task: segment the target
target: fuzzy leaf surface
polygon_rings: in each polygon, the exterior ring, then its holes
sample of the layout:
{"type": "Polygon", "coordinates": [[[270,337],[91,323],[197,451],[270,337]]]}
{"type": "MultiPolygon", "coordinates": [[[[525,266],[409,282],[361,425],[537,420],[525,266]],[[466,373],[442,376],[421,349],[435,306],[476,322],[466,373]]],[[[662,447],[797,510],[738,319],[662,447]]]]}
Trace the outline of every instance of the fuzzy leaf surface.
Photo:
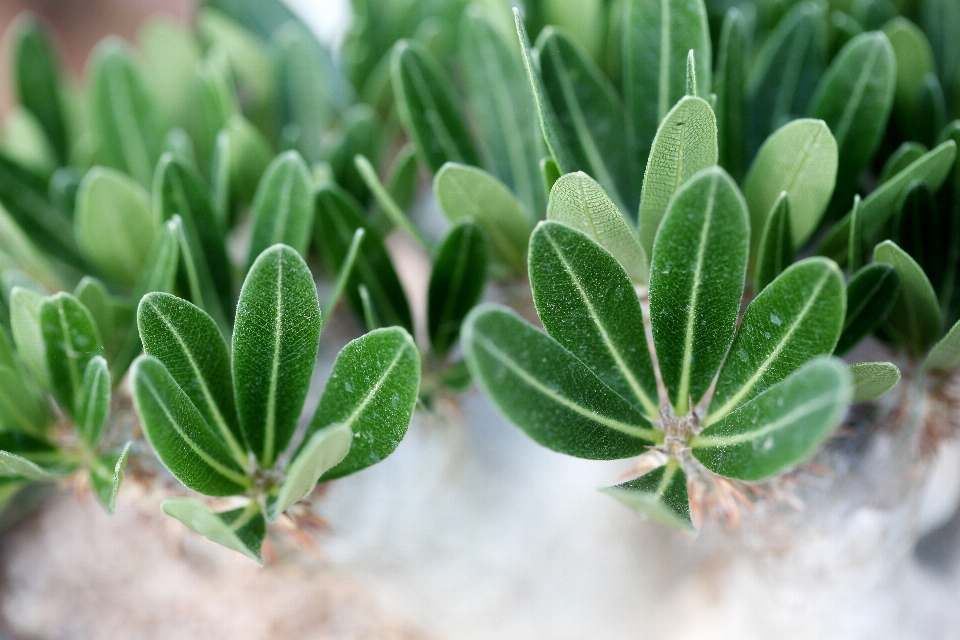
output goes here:
{"type": "Polygon", "coordinates": [[[863,362],[850,365],[847,367],[852,377],[853,383],[853,403],[865,402],[879,398],[897,385],[901,376],[899,369],[893,364],[886,362],[863,362]]]}
{"type": "Polygon", "coordinates": [[[130,448],[133,444],[128,442],[123,448],[98,456],[95,466],[90,468],[90,479],[95,495],[111,516],[115,512],[116,501],[120,485],[123,479],[130,448]]]}
{"type": "Polygon", "coordinates": [[[887,264],[873,263],[862,268],[852,276],[847,286],[847,295],[846,314],[842,333],[835,349],[836,354],[841,355],[853,348],[857,343],[885,321],[898,298],[900,289],[900,278],[896,269],[887,264]]]}
{"type": "Polygon", "coordinates": [[[84,375],[89,362],[95,357],[103,353],[100,337],[93,320],[86,308],[70,294],[61,292],[43,301],[39,313],[40,328],[44,343],[48,370],[50,374],[51,390],[63,410],[73,417],[79,416],[83,397],[84,375]]]}
{"type": "Polygon", "coordinates": [[[240,553],[252,559],[262,566],[261,546],[266,532],[266,522],[261,511],[247,507],[219,513],[215,513],[205,504],[199,500],[188,498],[171,498],[162,502],[161,509],[165,514],[178,520],[192,530],[211,541],[240,553]]]}
{"type": "Polygon", "coordinates": [[[306,163],[296,151],[288,151],[278,156],[267,168],[262,178],[252,205],[253,229],[248,258],[248,268],[260,253],[275,244],[282,243],[292,247],[305,257],[309,244],[314,212],[312,180],[306,163]]]}
{"type": "Polygon", "coordinates": [[[432,270],[428,288],[427,305],[428,334],[434,351],[439,355],[445,355],[456,342],[459,336],[461,324],[469,311],[479,301],[486,278],[487,260],[487,245],[483,230],[474,222],[467,220],[451,228],[440,247],[432,270]]]}
{"type": "Polygon", "coordinates": [[[658,468],[636,479],[613,486],[601,490],[644,517],[656,523],[682,530],[690,531],[694,530],[690,515],[689,500],[686,475],[676,461],[671,461],[666,465],[658,468]]]}
{"type": "Polygon", "coordinates": [[[313,490],[323,473],[335,466],[348,454],[353,440],[353,432],[348,425],[333,425],[314,433],[305,444],[286,471],[286,478],[273,505],[269,518],[272,523],[292,505],[308,495],[313,490]]]}
{"type": "Polygon", "coordinates": [[[87,364],[83,375],[78,408],[76,414],[76,426],[83,440],[87,446],[92,447],[98,442],[109,417],[111,394],[111,378],[106,360],[100,356],[94,356],[87,364]]]}

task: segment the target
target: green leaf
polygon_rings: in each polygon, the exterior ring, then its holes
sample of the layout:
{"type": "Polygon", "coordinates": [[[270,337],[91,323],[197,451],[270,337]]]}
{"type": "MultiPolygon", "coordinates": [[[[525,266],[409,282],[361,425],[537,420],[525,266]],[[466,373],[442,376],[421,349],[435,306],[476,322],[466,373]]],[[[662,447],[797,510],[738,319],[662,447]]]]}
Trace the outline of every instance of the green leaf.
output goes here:
{"type": "Polygon", "coordinates": [[[462,338],[466,360],[472,375],[503,414],[538,443],[560,453],[588,459],[617,459],[640,455],[650,446],[663,440],[663,434],[652,427],[638,410],[605,385],[577,358],[552,338],[536,329],[505,308],[482,304],[474,309],[465,321],[462,338]]]}
{"type": "Polygon", "coordinates": [[[160,220],[151,214],[149,195],[145,189],[125,175],[115,170],[95,166],[86,174],[81,183],[77,196],[77,204],[74,224],[78,243],[88,260],[109,278],[125,286],[132,287],[136,282],[145,265],[145,261],[160,226],[160,220]]]}
{"type": "Polygon", "coordinates": [[[858,403],[877,399],[895,387],[899,382],[901,375],[899,369],[893,364],[886,362],[864,362],[850,365],[847,368],[853,379],[853,392],[852,403],[858,403]]]}
{"type": "Polygon", "coordinates": [[[415,147],[408,143],[398,152],[390,168],[386,181],[386,189],[391,198],[403,212],[408,210],[413,204],[418,193],[418,168],[415,147]]]}
{"type": "Polygon", "coordinates": [[[558,177],[551,190],[546,218],[566,224],[586,234],[612,254],[635,283],[646,284],[649,278],[647,256],[626,219],[609,198],[599,184],[582,171],[558,177]]]}
{"type": "Polygon", "coordinates": [[[275,244],[282,243],[289,245],[305,256],[308,249],[314,214],[312,180],[306,163],[296,151],[288,151],[278,157],[266,168],[252,206],[253,228],[248,257],[248,268],[262,251],[275,244]]]}
{"type": "Polygon", "coordinates": [[[24,457],[6,451],[0,450],[0,477],[7,477],[22,478],[28,480],[41,481],[55,479],[58,475],[46,470],[24,457]]]}
{"type": "Polygon", "coordinates": [[[644,164],[659,124],[675,104],[686,94],[685,69],[688,52],[693,49],[698,64],[698,84],[702,97],[707,97],[712,89],[711,74],[712,65],[711,44],[706,11],[703,0],[689,0],[682,2],[666,2],[662,0],[626,0],[623,17],[623,41],[622,60],[625,106],[633,150],[632,165],[638,168],[644,164]]]}
{"type": "Polygon", "coordinates": [[[18,352],[27,368],[36,379],[46,388],[50,388],[50,373],[48,366],[45,341],[41,330],[40,317],[40,312],[44,299],[40,294],[20,286],[15,286],[10,295],[11,333],[18,352]]]}
{"type": "MultiPolygon", "coordinates": [[[[775,132],[764,142],[751,167],[744,184],[744,194],[751,214],[751,228],[758,231],[763,229],[781,193],[786,191],[789,197],[793,239],[797,248],[803,246],[817,228],[833,193],[836,180],[838,161],[837,143],[824,121],[805,119],[791,122],[775,132]]],[[[755,233],[751,245],[751,255],[757,259],[761,238],[760,233],[755,233]]]]}
{"type": "Polygon", "coordinates": [[[671,460],[668,464],[633,480],[601,490],[644,517],[656,523],[687,531],[695,531],[691,520],[686,475],[676,460],[671,460]]]}
{"type": "Polygon", "coordinates": [[[113,303],[105,285],[99,280],[90,276],[84,276],[78,284],[74,291],[75,297],[88,311],[93,319],[98,331],[106,346],[114,334],[114,314],[113,303]]]}
{"type": "Polygon", "coordinates": [[[237,462],[246,461],[248,456],[241,444],[245,442],[237,417],[230,357],[222,335],[213,319],[199,308],[186,301],[166,293],[151,293],[141,299],[137,312],[137,324],[145,353],[161,362],[172,378],[226,445],[237,462]]]}
{"type": "Polygon", "coordinates": [[[529,220],[520,204],[502,182],[483,170],[460,164],[446,163],[436,175],[434,181],[434,193],[445,216],[452,223],[471,218],[478,221],[486,233],[491,245],[493,260],[516,273],[523,273],[525,268],[527,243],[531,229],[529,220]]]}
{"type": "Polygon", "coordinates": [[[451,161],[474,165],[479,165],[479,158],[455,99],[450,89],[451,83],[438,63],[427,50],[417,43],[402,39],[395,47],[391,55],[391,75],[399,117],[407,132],[415,142],[420,156],[432,172],[437,172],[445,162],[451,161]]]}
{"type": "Polygon", "coordinates": [[[84,371],[76,416],[76,426],[85,444],[89,447],[94,447],[98,442],[109,417],[111,394],[111,379],[106,360],[100,356],[95,356],[88,361],[84,371]]]}
{"type": "Polygon", "coordinates": [[[205,504],[196,499],[186,498],[172,498],[164,501],[160,507],[165,514],[178,520],[192,530],[211,541],[240,553],[252,559],[262,566],[261,546],[266,532],[266,522],[258,505],[252,501],[248,506],[225,512],[215,513],[205,504]]]}
{"type": "Polygon", "coordinates": [[[353,443],[346,457],[320,478],[325,481],[348,475],[382,461],[395,450],[405,435],[416,403],[421,371],[419,351],[409,334],[403,328],[391,327],[374,330],[350,342],[339,353],[316,412],[307,429],[307,443],[313,435],[334,424],[350,427],[354,435],[353,443]]]}
{"type": "MultiPolygon", "coordinates": [[[[864,242],[875,245],[886,223],[894,213],[903,195],[915,181],[921,181],[934,191],[938,190],[949,174],[956,156],[956,141],[947,140],[906,167],[879,187],[864,199],[861,207],[864,229],[864,242]]],[[[842,264],[846,259],[850,229],[850,213],[835,227],[818,248],[817,253],[830,257],[842,264]]]]}
{"type": "Polygon", "coordinates": [[[807,1],[795,4],[767,37],[756,55],[748,86],[750,98],[750,149],[755,149],[771,132],[797,117],[805,115],[808,111],[807,107],[821,77],[826,63],[827,46],[825,10],[818,2],[807,1]]]}
{"type": "MultiPolygon", "coordinates": [[[[370,106],[365,104],[359,104],[351,107],[345,112],[340,122],[342,133],[339,142],[327,157],[328,165],[332,172],[333,180],[360,201],[365,202],[369,200],[370,195],[363,177],[358,170],[355,159],[359,155],[374,158],[379,156],[379,146],[382,136],[376,114],[370,106]]],[[[321,183],[321,179],[315,178],[316,183],[321,183]]]]}
{"type": "Polygon", "coordinates": [[[0,147],[10,158],[19,163],[25,168],[41,176],[46,177],[50,176],[58,166],[59,162],[53,149],[45,134],[41,125],[31,112],[20,106],[16,106],[10,110],[3,122],[2,133],[0,140],[0,147]]]}
{"type": "Polygon", "coordinates": [[[546,204],[538,170],[540,158],[543,154],[543,142],[536,111],[536,103],[526,76],[522,61],[516,52],[514,43],[508,43],[484,12],[470,4],[461,23],[459,41],[461,62],[465,76],[467,101],[475,118],[496,174],[517,196],[532,216],[539,217],[546,204]]]}
{"type": "Polygon", "coordinates": [[[543,157],[540,162],[540,170],[544,188],[544,192],[548,197],[554,185],[561,178],[561,173],[558,163],[551,157],[543,157]]]}
{"type": "Polygon", "coordinates": [[[239,421],[248,446],[264,468],[270,467],[289,442],[296,427],[306,397],[316,360],[320,333],[320,311],[315,284],[306,263],[294,249],[283,245],[275,245],[261,254],[250,269],[240,294],[233,340],[233,370],[239,421]]]}
{"type": "Polygon", "coordinates": [[[747,19],[738,7],[732,7],[725,13],[718,49],[717,71],[713,87],[717,97],[715,110],[718,130],[718,151],[719,163],[737,181],[742,180],[747,166],[747,65],[747,19]]]}
{"type": "Polygon", "coordinates": [[[914,24],[905,18],[898,16],[883,26],[883,30],[892,45],[896,59],[896,84],[894,104],[894,110],[902,127],[907,131],[912,131],[916,125],[913,121],[927,74],[935,73],[935,66],[933,52],[927,39],[921,30],[914,24]]]}
{"type": "Polygon", "coordinates": [[[452,228],[445,237],[438,251],[431,273],[428,290],[427,309],[428,332],[434,352],[441,357],[457,342],[463,320],[472,307],[477,303],[482,293],[486,276],[487,260],[487,244],[482,230],[476,223],[466,220],[452,228]]]}
{"type": "Polygon", "coordinates": [[[826,258],[807,258],[788,268],[756,297],[747,308],[716,385],[705,425],[715,422],[758,394],[782,380],[809,360],[832,353],[842,330],[845,311],[845,288],[842,274],[836,264],[826,258]]]}
{"type": "Polygon", "coordinates": [[[156,101],[157,108],[167,122],[182,126],[195,117],[194,82],[196,67],[202,58],[201,46],[186,25],[181,25],[171,17],[154,14],[140,30],[138,37],[138,48],[142,56],[144,79],[151,91],[151,95],[156,101]]]}
{"type": "Polygon", "coordinates": [[[116,501],[120,485],[123,479],[129,452],[133,443],[129,442],[123,448],[105,454],[98,457],[94,466],[90,468],[90,480],[95,494],[108,513],[112,515],[115,511],[116,501]]]}
{"type": "Polygon", "coordinates": [[[931,371],[948,372],[956,368],[960,363],[960,322],[957,322],[946,334],[929,352],[923,363],[924,369],[931,371]]]}
{"type": "Polygon", "coordinates": [[[795,251],[790,214],[789,195],[784,190],[774,203],[772,211],[765,224],[757,255],[757,262],[754,275],[754,290],[759,293],[769,284],[795,260],[795,251]]]}
{"type": "Polygon", "coordinates": [[[883,32],[870,32],[859,35],[844,46],[821,79],[812,102],[811,115],[826,122],[837,142],[839,156],[837,186],[830,209],[838,213],[842,212],[856,191],[859,177],[875,155],[887,125],[892,107],[896,82],[896,62],[893,49],[883,32]]]}
{"type": "Polygon", "coordinates": [[[960,84],[960,6],[950,0],[924,0],[920,6],[921,25],[928,38],[933,51],[941,84],[949,91],[952,86],[954,93],[953,100],[955,107],[959,105],[960,95],[956,95],[960,84]]]}
{"type": "Polygon", "coordinates": [[[379,206],[380,210],[395,227],[403,230],[416,240],[425,248],[431,245],[422,233],[411,221],[380,181],[376,170],[370,161],[364,155],[357,155],[354,159],[357,168],[363,180],[379,206]]]}
{"type": "Polygon", "coordinates": [[[173,288],[179,263],[179,242],[182,231],[182,218],[177,214],[164,223],[156,237],[148,255],[145,265],[135,288],[136,293],[141,296],[154,291],[169,292],[173,288]]]}
{"type": "Polygon", "coordinates": [[[363,305],[358,290],[361,285],[366,286],[377,314],[389,325],[397,325],[412,330],[412,321],[406,297],[380,235],[366,223],[359,206],[351,196],[334,184],[320,189],[316,196],[316,220],[315,233],[334,271],[339,272],[344,268],[355,233],[360,228],[364,228],[363,249],[358,254],[346,287],[348,299],[356,312],[362,315],[363,305]]]}
{"type": "Polygon", "coordinates": [[[653,141],[644,176],[638,219],[640,241],[647,255],[651,254],[657,231],[671,199],[684,183],[699,171],[717,164],[718,155],[717,136],[717,121],[709,104],[700,98],[683,97],[664,118],[653,141]]]}
{"type": "Polygon", "coordinates": [[[587,366],[603,383],[651,417],[659,417],[656,380],[645,334],[641,309],[634,287],[614,258],[586,235],[561,223],[550,221],[540,223],[531,238],[530,261],[530,279],[533,296],[541,321],[550,336],[587,366]]]}
{"type": "Polygon", "coordinates": [[[308,495],[315,487],[322,474],[342,461],[349,451],[353,440],[353,432],[349,426],[335,424],[314,433],[295,458],[286,472],[286,476],[268,517],[272,523],[292,505],[308,495]]]}
{"type": "Polygon", "coordinates": [[[940,210],[933,193],[926,185],[918,182],[904,194],[898,210],[893,236],[898,245],[916,261],[930,281],[940,301],[941,308],[946,308],[952,293],[956,267],[958,231],[955,227],[959,221],[952,220],[953,210],[940,210]]]}
{"type": "Polygon", "coordinates": [[[875,263],[864,267],[853,274],[847,286],[847,294],[846,315],[842,333],[835,349],[836,355],[842,355],[851,349],[863,338],[885,321],[898,298],[900,287],[900,278],[896,270],[887,264],[875,263]]]}
{"type": "Polygon", "coordinates": [[[931,145],[936,143],[938,136],[946,124],[947,120],[947,110],[944,92],[935,74],[929,72],[925,77],[913,117],[914,127],[912,136],[926,144],[931,145]]]}
{"type": "Polygon", "coordinates": [[[212,203],[218,220],[224,225],[228,222],[231,213],[245,207],[252,202],[257,187],[266,168],[274,157],[267,142],[254,126],[237,113],[229,119],[225,128],[218,133],[212,163],[212,203]]]}
{"type": "Polygon", "coordinates": [[[16,20],[10,31],[14,34],[13,53],[14,66],[13,73],[20,104],[34,115],[55,150],[60,164],[65,164],[68,157],[69,132],[61,86],[62,72],[56,49],[48,31],[40,21],[30,14],[25,14],[16,20]]]}
{"type": "Polygon", "coordinates": [[[574,39],[552,27],[546,27],[537,39],[536,48],[539,52],[540,73],[545,97],[557,126],[557,140],[564,150],[565,161],[562,165],[565,171],[582,170],[595,177],[622,209],[631,211],[636,198],[629,171],[629,147],[623,142],[623,132],[625,127],[624,110],[613,86],[602,74],[590,57],[574,39]]]}
{"type": "Polygon", "coordinates": [[[898,174],[929,151],[925,145],[915,142],[908,141],[900,145],[889,157],[884,164],[878,179],[880,184],[885,183],[898,174]]]}
{"type": "Polygon", "coordinates": [[[786,470],[808,459],[833,432],[845,415],[852,396],[851,375],[840,361],[828,358],[819,358],[806,364],[790,376],[708,427],[690,441],[693,456],[718,475],[750,481],[758,481],[786,470]]]}
{"type": "Polygon", "coordinates": [[[161,127],[161,117],[156,105],[133,61],[131,54],[121,40],[114,37],[103,40],[91,54],[92,78],[91,92],[93,121],[100,147],[100,155],[109,167],[125,172],[144,187],[150,187],[153,169],[159,156],[164,133],[161,127]]]}
{"type": "Polygon", "coordinates": [[[40,328],[44,343],[48,370],[50,374],[51,391],[65,412],[76,419],[80,414],[83,401],[84,377],[88,364],[95,356],[102,355],[103,349],[100,337],[94,322],[86,308],[72,295],[62,292],[44,300],[39,309],[40,328]]]}
{"type": "Polygon", "coordinates": [[[238,98],[233,76],[225,53],[220,48],[213,48],[208,51],[207,56],[197,64],[191,83],[191,110],[189,119],[184,122],[184,126],[194,141],[199,165],[205,173],[212,166],[219,132],[227,126],[231,116],[239,112],[238,98]]]}
{"type": "Polygon", "coordinates": [[[905,252],[892,241],[886,241],[876,246],[874,256],[875,261],[893,266],[900,278],[900,293],[889,315],[887,325],[906,345],[916,355],[920,355],[930,347],[940,334],[940,313],[938,301],[934,289],[918,264],[905,252]]]}
{"type": "Polygon", "coordinates": [[[12,362],[0,364],[0,431],[17,431],[41,437],[51,420],[46,406],[45,399],[33,384],[29,383],[12,362]]]}
{"type": "Polygon", "coordinates": [[[146,438],[163,465],[187,487],[205,495],[221,496],[241,494],[253,483],[234,459],[214,428],[206,422],[201,414],[159,361],[150,356],[140,356],[131,367],[131,383],[135,407],[146,438]]]}
{"type": "Polygon", "coordinates": [[[710,385],[732,341],[743,292],[749,245],[749,224],[746,205],[736,185],[722,169],[714,168],[703,171],[683,185],[673,199],[663,220],[654,245],[650,287],[650,308],[653,336],[663,381],[678,415],[686,415],[689,401],[697,402],[710,385]]]}
{"type": "Polygon", "coordinates": [[[854,198],[854,204],[850,214],[850,231],[847,256],[847,268],[850,273],[854,273],[862,267],[865,261],[864,254],[866,250],[864,237],[862,211],[862,202],[858,194],[854,198]]]}

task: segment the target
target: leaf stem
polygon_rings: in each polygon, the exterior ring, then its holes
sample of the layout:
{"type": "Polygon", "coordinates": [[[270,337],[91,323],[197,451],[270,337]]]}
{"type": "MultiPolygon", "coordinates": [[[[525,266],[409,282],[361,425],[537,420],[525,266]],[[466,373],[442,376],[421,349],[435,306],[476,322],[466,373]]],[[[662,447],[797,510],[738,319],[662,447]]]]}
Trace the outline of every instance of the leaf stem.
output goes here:
{"type": "Polygon", "coordinates": [[[390,221],[397,227],[402,229],[412,236],[429,254],[431,245],[422,232],[413,225],[408,216],[404,213],[396,202],[383,186],[379,179],[373,166],[365,156],[358,154],[354,158],[355,165],[363,180],[390,221]]]}

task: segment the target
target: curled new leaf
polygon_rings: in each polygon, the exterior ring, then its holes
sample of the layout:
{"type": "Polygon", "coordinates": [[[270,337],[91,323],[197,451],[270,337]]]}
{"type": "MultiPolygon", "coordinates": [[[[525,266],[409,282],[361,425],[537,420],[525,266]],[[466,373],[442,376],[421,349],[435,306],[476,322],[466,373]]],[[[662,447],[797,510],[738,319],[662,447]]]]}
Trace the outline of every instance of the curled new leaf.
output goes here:
{"type": "Polygon", "coordinates": [[[221,513],[214,513],[206,504],[192,498],[171,498],[163,502],[161,508],[165,514],[178,520],[197,533],[211,541],[238,552],[252,559],[262,566],[261,546],[266,532],[266,523],[262,512],[254,502],[245,507],[221,513]]]}
{"type": "Polygon", "coordinates": [[[323,473],[342,461],[349,451],[353,440],[353,431],[347,425],[332,425],[329,427],[315,432],[302,448],[286,472],[286,478],[282,485],[269,515],[270,522],[275,521],[280,514],[312,491],[323,473]]]}

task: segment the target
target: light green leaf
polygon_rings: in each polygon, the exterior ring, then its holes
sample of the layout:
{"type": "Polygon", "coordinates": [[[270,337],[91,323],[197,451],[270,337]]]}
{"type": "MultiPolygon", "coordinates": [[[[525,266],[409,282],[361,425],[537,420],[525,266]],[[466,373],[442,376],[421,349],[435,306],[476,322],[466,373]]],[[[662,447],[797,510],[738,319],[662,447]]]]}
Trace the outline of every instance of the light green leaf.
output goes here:
{"type": "Polygon", "coordinates": [[[286,476],[269,515],[269,520],[273,522],[292,505],[308,495],[315,487],[322,474],[342,461],[349,451],[353,440],[353,432],[349,426],[335,424],[314,433],[304,445],[286,472],[286,476]]]}
{"type": "Polygon", "coordinates": [[[832,353],[843,328],[846,301],[843,276],[836,264],[824,258],[808,258],[788,268],[757,296],[747,308],[716,385],[705,424],[709,425],[789,375],[810,359],[832,353]]]}
{"type": "Polygon", "coordinates": [[[54,264],[38,247],[0,203],[0,255],[19,271],[51,288],[59,288],[59,278],[54,269],[54,264]]]}
{"type": "Polygon", "coordinates": [[[4,120],[0,140],[0,147],[7,156],[25,168],[40,176],[49,177],[59,165],[59,161],[41,125],[31,112],[20,106],[14,106],[7,114],[4,120]]]}
{"type": "Polygon", "coordinates": [[[853,379],[853,396],[851,402],[856,403],[865,402],[879,398],[897,385],[901,376],[899,369],[893,364],[886,362],[864,362],[850,365],[847,368],[853,379]]]}
{"type": "Polygon", "coordinates": [[[95,166],[86,174],[81,183],[77,196],[77,204],[74,224],[78,244],[90,262],[112,280],[130,288],[135,284],[144,267],[146,258],[160,226],[160,221],[150,213],[150,196],[145,189],[125,175],[115,170],[95,166]]]}
{"type": "Polygon", "coordinates": [[[756,267],[754,271],[754,292],[760,292],[778,276],[785,269],[795,261],[795,251],[790,214],[789,196],[784,190],[775,202],[771,213],[766,221],[758,251],[756,267]]]}
{"type": "Polygon", "coordinates": [[[487,244],[482,230],[475,222],[465,220],[452,228],[445,237],[439,249],[432,269],[428,288],[427,305],[428,333],[434,352],[441,357],[445,355],[458,339],[462,322],[467,314],[478,301],[482,293],[486,277],[487,259],[487,244]]]}
{"type": "Polygon", "coordinates": [[[935,346],[929,352],[923,363],[924,369],[931,371],[948,372],[960,365],[960,322],[957,322],[935,346]]]}
{"type": "Polygon", "coordinates": [[[280,155],[269,165],[261,179],[252,207],[253,228],[248,257],[248,268],[262,251],[275,244],[282,243],[292,247],[305,257],[309,244],[314,212],[312,180],[306,163],[296,151],[289,151],[280,155]]]}
{"type": "Polygon", "coordinates": [[[653,141],[644,176],[638,219],[640,241],[648,256],[652,251],[657,231],[671,199],[684,183],[699,171],[717,164],[718,155],[717,136],[717,121],[709,104],[700,98],[683,97],[664,118],[653,141]]]}
{"type": "Polygon", "coordinates": [[[707,13],[703,0],[684,0],[680,2],[664,0],[626,0],[623,17],[622,65],[625,105],[633,148],[632,166],[638,168],[644,165],[658,126],[668,112],[686,93],[685,68],[688,52],[693,49],[697,62],[698,84],[702,97],[707,97],[712,90],[711,71],[713,67],[707,13]]]}
{"type": "Polygon", "coordinates": [[[35,463],[23,457],[7,451],[0,450],[0,477],[11,477],[37,481],[50,480],[55,479],[57,475],[40,467],[35,463]]]}
{"type": "Polygon", "coordinates": [[[79,397],[79,402],[76,414],[76,426],[85,444],[89,447],[94,447],[98,442],[109,417],[111,394],[111,379],[106,360],[100,356],[95,356],[89,360],[84,371],[79,397]]]}
{"type": "Polygon", "coordinates": [[[477,220],[486,232],[491,246],[493,260],[516,273],[524,273],[526,249],[531,229],[529,220],[520,204],[502,182],[483,170],[460,164],[446,163],[434,178],[434,193],[444,214],[452,224],[470,218],[477,220]]]}
{"type": "Polygon", "coordinates": [[[438,63],[427,50],[417,43],[402,39],[395,47],[391,55],[391,76],[399,117],[407,132],[416,143],[420,156],[432,172],[437,172],[445,162],[451,161],[474,165],[479,165],[479,158],[455,99],[450,89],[451,83],[438,63]]]}
{"type": "Polygon", "coordinates": [[[717,70],[713,88],[717,97],[715,110],[718,130],[718,151],[719,163],[737,181],[741,180],[747,168],[747,62],[747,19],[738,7],[731,7],[725,15],[718,48],[717,70]]]}
{"type": "Polygon", "coordinates": [[[530,279],[533,296],[541,321],[549,334],[582,362],[606,385],[651,417],[659,417],[656,380],[645,334],[641,309],[634,287],[614,258],[584,234],[561,223],[549,221],[539,224],[531,238],[530,259],[530,279]]]}
{"type": "Polygon", "coordinates": [[[245,442],[237,417],[230,357],[222,335],[213,319],[199,308],[186,301],[166,293],[151,293],[141,298],[137,313],[137,324],[145,352],[162,363],[172,378],[226,445],[234,459],[241,465],[245,464],[248,457],[241,443],[245,442]]]}
{"type": "Polygon", "coordinates": [[[191,84],[191,108],[190,117],[183,125],[194,142],[198,161],[201,169],[205,174],[212,166],[219,132],[225,128],[233,115],[239,112],[238,98],[233,76],[226,55],[222,49],[215,47],[209,50],[206,57],[197,64],[191,84]]]}
{"type": "Polygon", "coordinates": [[[690,516],[689,501],[686,476],[676,459],[665,465],[636,479],[611,487],[605,488],[601,490],[644,517],[656,523],[687,531],[695,531],[690,516]]]}
{"type": "Polygon", "coordinates": [[[465,322],[462,337],[466,360],[472,375],[503,414],[535,441],[557,452],[588,459],[617,459],[640,455],[650,446],[663,440],[663,434],[652,427],[638,410],[601,382],[582,362],[553,339],[533,327],[505,308],[482,304],[474,309],[465,322]]]}
{"type": "Polygon", "coordinates": [[[177,214],[164,223],[156,237],[148,255],[145,265],[135,288],[136,293],[141,296],[154,291],[169,292],[173,288],[179,262],[179,241],[182,230],[182,218],[177,214]]]}
{"type": "Polygon", "coordinates": [[[46,349],[40,323],[40,311],[44,300],[43,296],[29,289],[19,286],[14,286],[10,295],[10,312],[12,336],[18,352],[24,363],[33,376],[46,388],[50,388],[50,372],[48,368],[46,349]]]}
{"type": "Polygon", "coordinates": [[[832,195],[836,181],[838,162],[837,143],[824,121],[805,119],[794,121],[777,130],[764,142],[751,167],[744,184],[744,194],[751,214],[751,228],[756,230],[751,243],[751,255],[757,258],[761,239],[760,233],[781,193],[786,191],[789,198],[793,240],[798,248],[804,245],[818,226],[832,195]]]}
{"type": "Polygon", "coordinates": [[[187,487],[205,495],[221,496],[241,494],[251,487],[252,481],[234,459],[214,428],[206,422],[201,414],[159,361],[150,356],[141,356],[131,366],[131,383],[135,407],[147,440],[164,466],[187,487]]]}
{"type": "Polygon", "coordinates": [[[60,164],[65,164],[68,157],[69,132],[62,91],[62,76],[61,67],[53,41],[44,25],[32,15],[24,14],[19,17],[10,28],[14,38],[12,53],[14,64],[13,73],[20,104],[32,113],[41,126],[56,153],[60,164]]]}
{"type": "Polygon", "coordinates": [[[852,396],[851,375],[839,359],[819,358],[808,363],[775,386],[771,387],[719,421],[711,425],[690,441],[693,456],[718,475],[750,481],[758,481],[786,470],[808,459],[833,432],[845,415],[852,396]]]}
{"type": "Polygon", "coordinates": [[[835,349],[836,355],[842,355],[851,349],[863,338],[884,322],[899,297],[900,285],[900,277],[894,268],[886,264],[875,263],[865,266],[853,274],[847,286],[846,316],[842,333],[835,349]]]}
{"type": "Polygon", "coordinates": [[[105,454],[98,457],[95,466],[91,467],[89,472],[92,486],[97,497],[108,513],[112,515],[115,510],[118,491],[123,479],[128,456],[132,443],[128,442],[123,448],[105,454]]]}
{"type": "Polygon", "coordinates": [[[702,171],[684,185],[674,197],[663,220],[654,245],[650,286],[650,308],[653,336],[663,381],[678,415],[685,415],[689,408],[688,402],[697,402],[710,385],[732,341],[743,292],[749,245],[749,224],[746,205],[733,180],[720,167],[702,171]]]}
{"type": "Polygon", "coordinates": [[[936,71],[933,52],[925,35],[917,26],[905,18],[897,17],[884,25],[883,30],[892,45],[896,60],[896,84],[894,108],[900,122],[908,131],[912,131],[916,123],[912,122],[919,102],[926,76],[936,71]]]}
{"type": "Polygon", "coordinates": [[[900,293],[888,317],[888,326],[906,345],[916,355],[923,354],[936,340],[940,334],[940,311],[938,301],[933,288],[920,266],[905,252],[892,241],[886,241],[876,246],[874,253],[874,261],[892,266],[900,277],[900,293]]]}
{"type": "Polygon", "coordinates": [[[143,75],[159,110],[167,122],[182,126],[195,117],[196,106],[192,95],[195,70],[202,57],[199,43],[185,25],[178,24],[173,18],[154,14],[140,30],[138,38],[139,49],[143,59],[143,75]]]}
{"type": "Polygon", "coordinates": [[[79,417],[83,401],[84,377],[89,362],[95,357],[103,353],[102,343],[94,322],[86,308],[72,295],[62,292],[42,301],[39,312],[40,330],[43,338],[52,392],[63,410],[69,415],[75,418],[79,417]]]}
{"type": "Polygon", "coordinates": [[[847,206],[857,189],[859,176],[874,157],[886,128],[892,107],[896,82],[896,62],[893,49],[883,32],[869,32],[856,37],[844,46],[821,79],[812,102],[811,115],[826,122],[837,142],[839,157],[836,191],[830,208],[838,214],[847,206]]]}
{"type": "Polygon", "coordinates": [[[355,437],[349,453],[339,464],[324,473],[321,479],[326,481],[348,475],[382,461],[394,451],[405,435],[416,403],[421,371],[419,351],[409,334],[403,328],[392,327],[375,330],[352,341],[339,353],[316,412],[307,430],[307,438],[335,423],[351,428],[355,437]]]}
{"type": "Polygon", "coordinates": [[[45,399],[33,384],[29,384],[22,374],[12,363],[0,364],[0,431],[18,431],[36,436],[42,436],[50,421],[50,416],[46,406],[45,399]]]}
{"type": "Polygon", "coordinates": [[[178,520],[189,528],[211,541],[238,552],[252,559],[262,566],[261,546],[266,532],[266,523],[262,512],[256,503],[252,502],[246,507],[216,514],[205,504],[196,499],[186,498],[171,498],[162,502],[161,509],[165,514],[178,520]]]}
{"type": "Polygon", "coordinates": [[[248,446],[263,467],[268,468],[290,441],[303,408],[317,356],[320,330],[320,311],[315,284],[306,263],[295,250],[284,245],[275,245],[261,254],[250,270],[241,290],[233,339],[233,370],[239,421],[248,446]]]}
{"type": "Polygon", "coordinates": [[[212,163],[212,202],[216,214],[222,225],[226,225],[231,214],[251,203],[263,173],[273,157],[268,143],[254,126],[237,113],[230,117],[225,128],[218,133],[212,163]]]}
{"type": "Polygon", "coordinates": [[[78,284],[74,291],[75,297],[88,311],[93,319],[99,334],[107,347],[114,334],[114,314],[113,303],[105,285],[99,280],[90,276],[85,276],[78,284]]]}
{"type": "Polygon", "coordinates": [[[582,171],[562,176],[555,181],[551,190],[547,212],[547,219],[564,223],[586,234],[610,252],[627,272],[633,283],[646,284],[649,278],[649,268],[646,255],[630,225],[599,184],[582,171]]]}

